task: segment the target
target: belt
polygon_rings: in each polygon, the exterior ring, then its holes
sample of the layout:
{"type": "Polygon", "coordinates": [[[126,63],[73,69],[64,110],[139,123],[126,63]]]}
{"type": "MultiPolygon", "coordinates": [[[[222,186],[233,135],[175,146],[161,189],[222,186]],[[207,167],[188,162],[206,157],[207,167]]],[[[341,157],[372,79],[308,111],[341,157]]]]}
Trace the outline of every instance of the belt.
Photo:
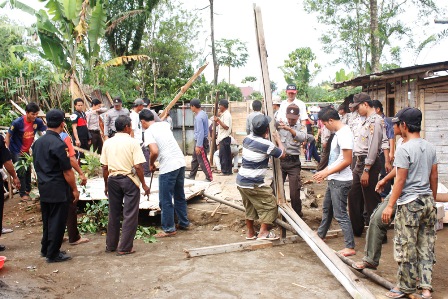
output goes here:
{"type": "Polygon", "coordinates": [[[362,155],[358,156],[355,156],[357,161],[364,161],[366,159],[367,155],[362,155]]]}
{"type": "Polygon", "coordinates": [[[99,130],[89,130],[89,132],[99,133],[101,131],[99,130]]]}
{"type": "Polygon", "coordinates": [[[283,159],[286,160],[300,160],[300,155],[292,155],[286,154],[285,158],[283,159]]]}

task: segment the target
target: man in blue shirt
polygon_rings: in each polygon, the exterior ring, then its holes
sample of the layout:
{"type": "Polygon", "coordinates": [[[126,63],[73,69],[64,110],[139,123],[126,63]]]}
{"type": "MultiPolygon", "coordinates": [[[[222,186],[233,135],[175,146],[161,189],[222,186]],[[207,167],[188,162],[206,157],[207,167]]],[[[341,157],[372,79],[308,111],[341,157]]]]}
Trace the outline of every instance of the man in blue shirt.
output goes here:
{"type": "Polygon", "coordinates": [[[194,124],[194,129],[195,149],[193,153],[191,164],[191,168],[190,175],[186,178],[194,180],[199,167],[200,166],[206,177],[206,181],[212,182],[213,178],[211,168],[207,155],[209,150],[208,131],[208,117],[206,113],[201,109],[201,105],[199,99],[194,99],[190,101],[190,108],[192,112],[196,114],[194,124]]]}

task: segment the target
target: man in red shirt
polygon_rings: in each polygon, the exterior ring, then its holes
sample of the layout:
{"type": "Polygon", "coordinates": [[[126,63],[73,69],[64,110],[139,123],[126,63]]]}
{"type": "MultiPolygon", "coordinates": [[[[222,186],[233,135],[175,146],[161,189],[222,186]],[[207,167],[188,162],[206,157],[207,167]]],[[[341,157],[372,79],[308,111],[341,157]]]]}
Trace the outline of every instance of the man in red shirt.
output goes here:
{"type": "MultiPolygon", "coordinates": [[[[89,150],[90,145],[91,141],[91,137],[90,137],[87,125],[86,113],[84,111],[84,103],[82,99],[78,98],[74,100],[75,112],[69,117],[72,122],[72,128],[76,146],[86,150],[89,150]]],[[[84,158],[84,154],[79,152],[78,158],[84,158]]]]}

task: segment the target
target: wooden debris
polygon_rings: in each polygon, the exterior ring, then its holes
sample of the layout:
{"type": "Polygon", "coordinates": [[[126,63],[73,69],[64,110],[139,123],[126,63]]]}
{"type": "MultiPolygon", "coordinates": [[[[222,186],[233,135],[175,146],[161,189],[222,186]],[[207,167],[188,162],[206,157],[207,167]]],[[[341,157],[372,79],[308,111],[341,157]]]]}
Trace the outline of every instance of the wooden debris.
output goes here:
{"type": "Polygon", "coordinates": [[[212,213],[211,216],[212,218],[220,207],[221,205],[221,204],[220,202],[218,205],[212,213]]]}
{"type": "MultiPolygon", "coordinates": [[[[190,207],[187,208],[203,212],[209,213],[213,213],[213,211],[210,211],[196,208],[190,207]]],[[[228,213],[219,212],[215,212],[215,213],[223,215],[228,215],[228,213]]]]}

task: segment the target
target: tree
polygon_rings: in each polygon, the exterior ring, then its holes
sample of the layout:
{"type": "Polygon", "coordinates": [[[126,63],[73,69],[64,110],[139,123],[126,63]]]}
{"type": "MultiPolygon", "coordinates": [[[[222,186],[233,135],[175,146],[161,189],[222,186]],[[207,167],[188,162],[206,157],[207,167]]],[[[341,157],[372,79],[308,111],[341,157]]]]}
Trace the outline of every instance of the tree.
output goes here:
{"type": "Polygon", "coordinates": [[[247,50],[246,44],[237,39],[222,39],[216,42],[216,52],[218,56],[218,61],[219,65],[222,65],[228,67],[229,77],[228,81],[230,85],[230,71],[232,67],[238,68],[244,66],[247,62],[249,56],[247,50]]]}
{"type": "Polygon", "coordinates": [[[378,6],[378,0],[329,0],[325,1],[319,0],[305,0],[304,5],[307,12],[317,12],[319,22],[327,26],[328,30],[321,36],[325,52],[330,53],[339,52],[339,58],[334,62],[341,62],[355,69],[361,76],[373,72],[381,71],[381,63],[387,63],[390,58],[394,63],[398,57],[392,53],[388,54],[387,50],[394,51],[392,45],[396,39],[402,44],[414,49],[417,44],[413,39],[411,28],[402,21],[412,19],[412,11],[409,7],[417,7],[418,13],[417,20],[414,24],[420,28],[424,26],[426,17],[438,10],[433,0],[404,0],[400,1],[388,0],[382,0],[378,6]],[[402,15],[406,13],[406,18],[402,15]]]}
{"type": "Polygon", "coordinates": [[[218,91],[221,98],[225,97],[223,96],[225,95],[228,100],[233,101],[242,101],[243,97],[240,88],[232,84],[222,81],[216,87],[216,91],[218,91]]]}
{"type": "Polygon", "coordinates": [[[253,76],[247,76],[240,82],[244,84],[248,82],[253,82],[257,81],[257,78],[253,76]]]}
{"type": "Polygon", "coordinates": [[[278,88],[277,83],[273,81],[271,81],[270,84],[271,91],[272,93],[276,91],[278,88]]]}
{"type": "Polygon", "coordinates": [[[295,50],[288,55],[289,59],[284,61],[284,65],[280,68],[284,74],[285,81],[289,84],[296,84],[298,94],[304,97],[304,98],[308,98],[308,91],[310,82],[315,73],[319,70],[320,66],[316,63],[314,63],[315,72],[310,71],[310,64],[317,59],[312,50],[308,47],[304,48],[299,48],[295,50]]]}
{"type": "Polygon", "coordinates": [[[10,57],[10,46],[18,45],[23,43],[24,28],[21,27],[16,24],[6,16],[0,16],[0,38],[1,42],[0,51],[0,62],[6,62],[10,57]]]}
{"type": "Polygon", "coordinates": [[[214,10],[213,1],[215,0],[209,0],[210,4],[210,15],[211,35],[211,41],[212,53],[214,72],[214,77],[213,84],[216,86],[218,83],[219,63],[216,55],[216,50],[214,32],[214,10]]]}
{"type": "MultiPolygon", "coordinates": [[[[115,0],[113,1],[108,1],[107,16],[107,22],[108,26],[106,34],[106,40],[112,57],[134,55],[138,54],[141,48],[143,38],[146,24],[153,10],[161,0],[115,0]]],[[[126,65],[126,69],[133,70],[135,65],[133,62],[126,65]]]]}

